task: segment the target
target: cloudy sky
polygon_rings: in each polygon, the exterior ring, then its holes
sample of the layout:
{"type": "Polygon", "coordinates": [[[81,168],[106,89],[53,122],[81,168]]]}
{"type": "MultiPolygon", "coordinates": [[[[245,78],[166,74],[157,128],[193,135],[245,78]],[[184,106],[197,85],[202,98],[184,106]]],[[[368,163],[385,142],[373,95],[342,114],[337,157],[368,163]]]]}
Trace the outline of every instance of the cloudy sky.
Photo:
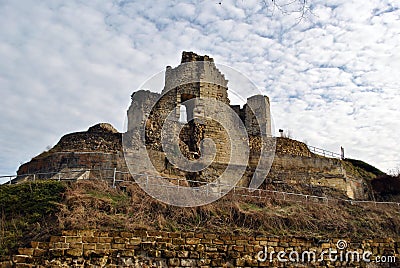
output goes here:
{"type": "MultiPolygon", "coordinates": [[[[137,89],[147,78],[164,69],[166,65],[178,66],[182,50],[210,55],[217,62],[234,68],[250,78],[264,94],[269,95],[276,129],[290,130],[291,136],[308,144],[339,152],[341,145],[346,149],[346,156],[364,160],[386,171],[400,166],[399,118],[400,86],[400,2],[395,0],[310,0],[303,19],[299,20],[299,13],[286,13],[260,0],[155,1],[83,1],[79,0],[61,1],[14,1],[0,0],[0,88],[2,101],[0,107],[0,174],[15,174],[17,167],[54,144],[66,133],[84,130],[99,122],[109,122],[122,131],[131,93],[137,89]]],[[[297,6],[282,5],[283,11],[297,10],[297,6]]]]}

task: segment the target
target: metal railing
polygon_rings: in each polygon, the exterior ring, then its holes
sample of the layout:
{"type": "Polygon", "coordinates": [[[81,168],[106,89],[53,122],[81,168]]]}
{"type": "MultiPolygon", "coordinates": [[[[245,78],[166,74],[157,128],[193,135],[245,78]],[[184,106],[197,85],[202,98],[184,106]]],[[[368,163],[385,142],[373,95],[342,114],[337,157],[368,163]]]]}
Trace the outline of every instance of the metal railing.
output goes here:
{"type": "Polygon", "coordinates": [[[211,194],[214,189],[223,189],[217,194],[227,194],[227,191],[223,191],[224,187],[229,187],[229,192],[234,196],[256,198],[262,200],[270,199],[281,200],[291,202],[331,203],[347,202],[353,205],[358,204],[389,205],[395,205],[400,208],[400,203],[396,202],[383,202],[364,200],[353,200],[297,193],[244,187],[228,185],[218,182],[209,182],[193,180],[189,180],[182,178],[175,178],[165,177],[148,174],[133,174],[124,171],[120,171],[115,168],[107,169],[90,169],[74,170],[55,172],[45,172],[28,174],[0,176],[0,179],[8,178],[8,184],[16,183],[19,176],[22,181],[52,180],[63,181],[92,180],[99,179],[108,181],[111,187],[115,188],[118,184],[125,183],[140,184],[133,178],[142,178],[144,182],[139,185],[143,187],[159,186],[178,190],[191,184],[202,185],[208,187],[190,187],[194,191],[206,191],[211,194]],[[156,184],[152,184],[153,178],[163,179],[166,183],[156,184]],[[94,173],[82,176],[86,172],[94,173]],[[107,174],[100,174],[104,172],[107,174]]]}
{"type": "Polygon", "coordinates": [[[324,156],[325,157],[339,158],[340,159],[342,158],[341,154],[330,151],[324,149],[309,145],[307,145],[307,146],[312,153],[324,156]]]}

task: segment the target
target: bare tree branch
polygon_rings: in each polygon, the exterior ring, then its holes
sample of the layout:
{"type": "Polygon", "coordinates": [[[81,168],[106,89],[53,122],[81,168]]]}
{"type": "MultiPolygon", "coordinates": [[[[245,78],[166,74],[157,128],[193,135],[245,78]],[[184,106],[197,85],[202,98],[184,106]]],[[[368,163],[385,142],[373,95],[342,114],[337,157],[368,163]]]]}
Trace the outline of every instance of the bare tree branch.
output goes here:
{"type": "Polygon", "coordinates": [[[287,15],[294,14],[299,14],[298,21],[299,22],[304,19],[307,13],[311,13],[309,5],[307,0],[262,0],[264,7],[269,9],[272,10],[272,15],[276,9],[277,10],[283,14],[287,15]]]}

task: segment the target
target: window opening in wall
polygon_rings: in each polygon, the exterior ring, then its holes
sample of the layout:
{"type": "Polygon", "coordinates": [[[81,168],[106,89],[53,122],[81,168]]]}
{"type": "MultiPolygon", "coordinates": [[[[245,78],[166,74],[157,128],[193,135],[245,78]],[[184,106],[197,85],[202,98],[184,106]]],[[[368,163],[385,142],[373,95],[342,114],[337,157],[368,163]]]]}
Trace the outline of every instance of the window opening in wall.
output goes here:
{"type": "Polygon", "coordinates": [[[184,105],[180,105],[180,113],[179,122],[182,123],[187,123],[187,113],[186,106],[184,105]]]}

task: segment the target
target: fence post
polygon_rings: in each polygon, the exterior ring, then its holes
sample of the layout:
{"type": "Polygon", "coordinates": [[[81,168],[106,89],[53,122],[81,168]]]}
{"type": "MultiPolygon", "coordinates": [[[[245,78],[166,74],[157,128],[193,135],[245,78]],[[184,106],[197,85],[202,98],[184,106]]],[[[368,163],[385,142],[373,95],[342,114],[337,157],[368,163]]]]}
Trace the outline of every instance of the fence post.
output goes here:
{"type": "Polygon", "coordinates": [[[9,180],[9,184],[11,185],[12,184],[12,180],[10,175],[9,180]]]}
{"type": "Polygon", "coordinates": [[[60,181],[61,180],[61,176],[59,172],[58,177],[58,181],[60,181]]]}
{"type": "Polygon", "coordinates": [[[33,174],[33,180],[34,182],[36,178],[36,174],[33,174]]]}
{"type": "Polygon", "coordinates": [[[116,168],[114,168],[113,171],[113,188],[115,188],[116,178],[116,168]]]}

